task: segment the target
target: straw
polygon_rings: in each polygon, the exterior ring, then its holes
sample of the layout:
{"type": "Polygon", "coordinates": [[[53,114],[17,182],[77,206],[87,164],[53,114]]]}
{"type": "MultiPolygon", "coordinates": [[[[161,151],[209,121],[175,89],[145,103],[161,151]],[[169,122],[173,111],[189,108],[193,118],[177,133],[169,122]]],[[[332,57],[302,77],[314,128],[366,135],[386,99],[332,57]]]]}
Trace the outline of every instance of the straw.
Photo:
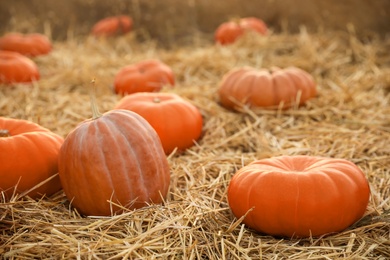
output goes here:
{"type": "Polygon", "coordinates": [[[64,137],[83,120],[91,117],[89,95],[90,80],[96,78],[96,98],[102,113],[112,109],[121,97],[114,94],[112,88],[114,76],[121,67],[148,58],[158,58],[173,68],[177,83],[174,88],[166,87],[161,91],[175,93],[190,101],[199,108],[204,119],[203,135],[193,147],[182,153],[175,152],[168,157],[171,169],[171,182],[169,194],[164,204],[151,206],[110,217],[82,217],[72,207],[63,192],[35,201],[25,197],[15,197],[10,200],[0,199],[0,254],[6,259],[52,258],[81,259],[323,259],[390,259],[390,145],[390,66],[389,41],[376,37],[364,42],[351,33],[332,32],[319,34],[309,34],[303,27],[299,34],[280,33],[262,37],[251,35],[230,46],[219,46],[206,40],[196,45],[166,49],[158,48],[154,41],[138,42],[132,34],[114,39],[102,40],[87,37],[70,39],[64,42],[54,42],[54,51],[48,55],[35,58],[41,73],[41,79],[32,85],[0,86],[0,115],[37,122],[64,137]],[[240,168],[257,159],[280,155],[294,155],[303,154],[347,159],[357,164],[364,172],[371,186],[371,199],[364,218],[345,231],[317,238],[298,239],[278,238],[258,233],[248,228],[230,212],[226,194],[231,177],[240,168]],[[281,111],[243,108],[241,112],[230,111],[220,106],[217,93],[218,84],[222,76],[231,69],[240,66],[266,67],[277,66],[297,66],[313,75],[317,83],[318,95],[303,106],[281,111]]]}

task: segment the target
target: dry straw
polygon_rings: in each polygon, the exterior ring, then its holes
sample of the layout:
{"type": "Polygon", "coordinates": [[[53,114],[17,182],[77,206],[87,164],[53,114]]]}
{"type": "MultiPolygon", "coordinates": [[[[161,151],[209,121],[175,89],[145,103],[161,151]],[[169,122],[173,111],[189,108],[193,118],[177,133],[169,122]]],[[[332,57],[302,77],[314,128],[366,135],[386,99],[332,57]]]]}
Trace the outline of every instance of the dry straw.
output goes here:
{"type": "Polygon", "coordinates": [[[300,259],[390,259],[390,103],[390,41],[374,37],[365,41],[357,39],[353,33],[308,34],[303,28],[300,34],[272,34],[266,37],[249,36],[231,46],[223,47],[197,39],[197,45],[169,49],[159,49],[154,41],[140,43],[131,35],[110,40],[76,39],[54,43],[54,50],[51,54],[35,59],[41,71],[41,80],[32,85],[0,86],[0,115],[34,121],[65,137],[80,121],[91,117],[88,89],[91,79],[96,78],[97,99],[101,113],[112,109],[120,97],[113,93],[112,84],[115,74],[122,66],[148,58],[159,58],[173,68],[178,84],[173,88],[165,87],[163,91],[177,93],[200,108],[204,119],[204,134],[197,144],[184,153],[174,153],[169,156],[172,177],[169,196],[163,205],[155,205],[111,217],[81,217],[72,208],[62,192],[37,201],[16,196],[9,201],[0,197],[0,254],[5,259],[57,258],[76,259],[300,259]],[[343,232],[322,237],[295,240],[277,238],[253,232],[232,216],[227,203],[226,192],[231,177],[237,169],[257,159],[279,155],[291,155],[302,154],[343,158],[353,161],[364,171],[371,185],[371,199],[364,218],[343,232]],[[247,65],[256,67],[297,66],[312,74],[318,84],[318,96],[302,107],[284,111],[250,110],[244,108],[242,113],[227,111],[219,105],[216,90],[222,75],[234,67],[247,65]]]}

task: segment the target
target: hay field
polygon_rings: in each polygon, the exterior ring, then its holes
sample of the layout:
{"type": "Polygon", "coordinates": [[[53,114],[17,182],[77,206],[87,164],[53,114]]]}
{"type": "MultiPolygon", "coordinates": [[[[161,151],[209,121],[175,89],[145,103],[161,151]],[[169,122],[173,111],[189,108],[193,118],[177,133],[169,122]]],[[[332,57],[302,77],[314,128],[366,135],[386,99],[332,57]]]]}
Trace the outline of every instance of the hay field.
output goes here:
{"type": "Polygon", "coordinates": [[[352,31],[309,34],[303,27],[299,34],[273,33],[265,37],[249,35],[232,46],[221,47],[200,36],[194,36],[193,45],[163,49],[153,40],[140,42],[131,34],[114,39],[100,40],[88,37],[55,42],[52,54],[34,58],[40,69],[42,79],[32,85],[0,86],[0,116],[31,120],[65,137],[80,121],[91,117],[89,91],[91,79],[96,78],[97,98],[101,113],[112,109],[120,97],[114,94],[111,86],[116,72],[123,66],[148,58],[158,58],[170,65],[175,73],[177,83],[174,88],[165,87],[162,91],[176,93],[193,103],[200,109],[204,118],[203,135],[196,145],[181,154],[174,153],[169,156],[171,171],[171,183],[168,197],[164,205],[156,205],[110,217],[81,217],[70,206],[63,192],[37,201],[16,197],[9,201],[0,198],[0,254],[5,259],[60,259],[325,259],[390,259],[390,40],[373,36],[369,39],[359,40],[352,31]],[[236,170],[257,159],[280,155],[295,155],[300,154],[314,155],[348,159],[357,164],[365,173],[371,186],[371,199],[364,218],[343,232],[318,238],[296,239],[277,238],[253,232],[232,216],[227,203],[226,193],[229,181],[236,170]],[[253,110],[244,109],[242,113],[227,111],[218,104],[217,87],[222,75],[232,68],[246,65],[260,67],[281,66],[297,66],[311,73],[317,82],[318,96],[302,107],[281,111],[253,110]]]}

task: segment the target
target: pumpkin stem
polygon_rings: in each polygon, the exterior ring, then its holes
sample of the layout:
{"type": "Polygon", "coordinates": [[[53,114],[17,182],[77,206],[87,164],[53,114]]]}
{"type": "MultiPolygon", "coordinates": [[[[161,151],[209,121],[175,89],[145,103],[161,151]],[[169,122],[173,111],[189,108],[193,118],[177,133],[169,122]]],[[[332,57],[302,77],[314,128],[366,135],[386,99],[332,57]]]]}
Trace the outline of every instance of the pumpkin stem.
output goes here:
{"type": "Polygon", "coordinates": [[[154,97],[153,100],[154,103],[160,103],[161,101],[162,100],[158,97],[154,97]]]}
{"type": "Polygon", "coordinates": [[[98,118],[103,115],[99,112],[97,105],[96,98],[96,91],[95,78],[91,80],[92,86],[92,88],[90,92],[91,107],[92,113],[92,118],[93,120],[98,118]]]}
{"type": "Polygon", "coordinates": [[[0,137],[10,137],[11,135],[7,129],[0,129],[0,137]]]}
{"type": "Polygon", "coordinates": [[[237,25],[238,26],[240,26],[241,21],[241,17],[237,16],[233,17],[229,20],[231,21],[237,25]]]}
{"type": "Polygon", "coordinates": [[[269,70],[269,71],[271,74],[276,72],[277,71],[282,70],[280,68],[276,66],[272,66],[269,70]]]}

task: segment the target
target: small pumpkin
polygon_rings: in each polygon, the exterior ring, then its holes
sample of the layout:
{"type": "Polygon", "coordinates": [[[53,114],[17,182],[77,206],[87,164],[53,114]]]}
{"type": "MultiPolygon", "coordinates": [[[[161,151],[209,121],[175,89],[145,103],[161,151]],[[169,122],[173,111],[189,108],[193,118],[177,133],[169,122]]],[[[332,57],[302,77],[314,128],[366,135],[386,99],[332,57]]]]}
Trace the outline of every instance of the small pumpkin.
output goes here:
{"type": "Polygon", "coordinates": [[[250,67],[234,68],[225,74],[222,79],[219,86],[218,93],[222,106],[231,109],[237,109],[245,105],[252,107],[271,109],[276,109],[281,108],[286,109],[290,107],[294,104],[303,105],[309,99],[315,97],[317,93],[316,84],[312,76],[307,72],[296,67],[290,67],[283,69],[276,67],[269,69],[258,69],[250,67]]]}
{"type": "Polygon", "coordinates": [[[254,17],[244,17],[246,18],[241,18],[233,20],[220,24],[216,30],[214,35],[215,41],[223,45],[231,44],[235,42],[239,38],[244,35],[247,31],[255,32],[261,35],[266,35],[268,31],[268,28],[264,21],[258,18],[254,17]]]}
{"type": "Polygon", "coordinates": [[[114,82],[114,89],[116,93],[124,95],[129,94],[140,92],[157,92],[161,90],[163,86],[168,85],[174,86],[175,80],[173,72],[171,68],[167,65],[159,60],[155,59],[147,59],[149,60],[144,60],[137,63],[126,66],[119,70],[115,77],[114,82]]]}
{"type": "Polygon", "coordinates": [[[127,33],[131,31],[132,29],[133,24],[133,20],[130,16],[124,15],[119,15],[117,16],[113,16],[107,17],[96,22],[92,28],[91,32],[93,36],[100,37],[106,37],[122,35],[127,33]]]}
{"type": "Polygon", "coordinates": [[[40,74],[36,63],[27,57],[16,52],[6,51],[0,51],[0,83],[6,84],[17,83],[25,83],[34,81],[39,80],[40,74]]]}
{"type": "Polygon", "coordinates": [[[109,111],[101,115],[97,110],[96,105],[93,105],[93,118],[85,121],[80,124],[66,137],[59,154],[59,173],[64,192],[74,208],[84,215],[108,216],[113,214],[122,212],[123,208],[134,209],[143,207],[151,203],[161,203],[167,195],[170,181],[170,171],[167,159],[158,136],[156,132],[144,118],[134,112],[122,109],[109,111]]]}
{"type": "Polygon", "coordinates": [[[9,198],[14,194],[20,194],[29,190],[48,179],[52,178],[47,182],[40,186],[32,190],[26,194],[32,198],[38,198],[44,195],[50,196],[61,189],[61,184],[58,176],[53,177],[58,171],[58,154],[63,141],[62,137],[35,123],[25,120],[0,117],[0,189],[9,198]]]}
{"type": "Polygon", "coordinates": [[[0,38],[0,50],[4,50],[17,52],[23,55],[33,57],[41,55],[46,55],[52,51],[52,44],[48,37],[42,34],[38,33],[24,34],[15,32],[11,32],[6,34],[0,38]]]}
{"type": "Polygon", "coordinates": [[[159,136],[166,154],[170,154],[176,147],[180,152],[194,145],[194,141],[198,140],[202,133],[203,120],[200,112],[197,107],[176,94],[170,93],[136,93],[123,97],[115,107],[115,109],[124,109],[132,111],[140,115],[147,120],[156,131],[159,136]]]}
{"type": "Polygon", "coordinates": [[[234,215],[239,218],[245,215],[243,222],[248,226],[260,232],[275,236],[290,237],[300,237],[319,236],[334,232],[338,232],[347,228],[363,216],[369,201],[370,190],[368,182],[363,172],[353,162],[343,159],[309,156],[282,156],[258,160],[238,170],[231,179],[228,189],[228,197],[229,205],[234,215]]]}

